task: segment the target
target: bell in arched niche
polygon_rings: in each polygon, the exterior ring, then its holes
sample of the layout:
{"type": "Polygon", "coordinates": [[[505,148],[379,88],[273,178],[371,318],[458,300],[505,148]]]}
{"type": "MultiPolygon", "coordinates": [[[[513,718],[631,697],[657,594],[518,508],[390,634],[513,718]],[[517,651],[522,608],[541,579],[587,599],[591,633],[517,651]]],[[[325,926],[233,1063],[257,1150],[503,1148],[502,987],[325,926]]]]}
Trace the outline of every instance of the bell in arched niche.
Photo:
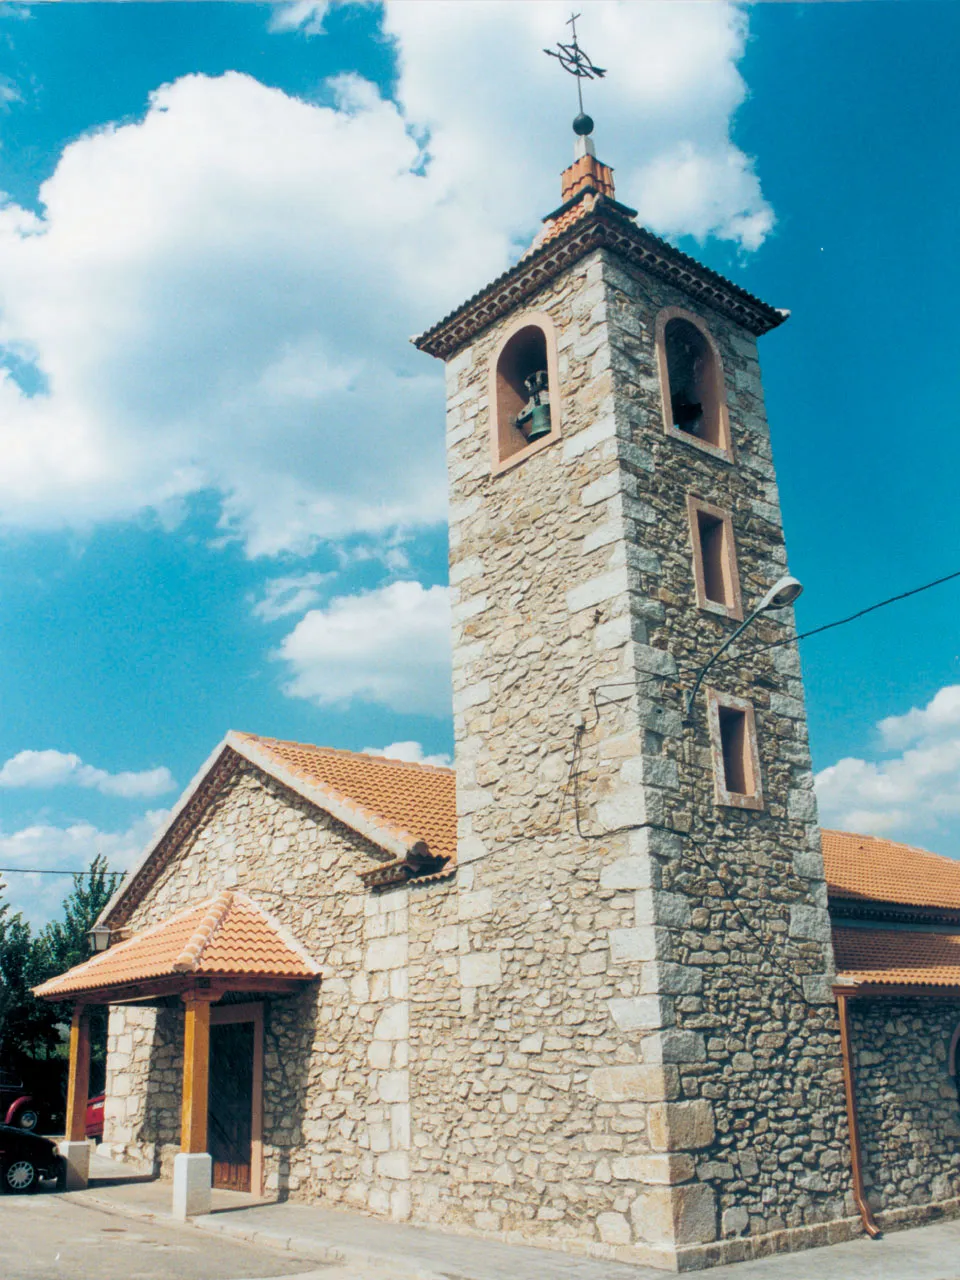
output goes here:
{"type": "Polygon", "coordinates": [[[541,369],[524,378],[524,385],[531,397],[516,418],[516,425],[527,441],[531,443],[549,434],[551,429],[551,415],[548,386],[548,373],[546,369],[541,369]]]}

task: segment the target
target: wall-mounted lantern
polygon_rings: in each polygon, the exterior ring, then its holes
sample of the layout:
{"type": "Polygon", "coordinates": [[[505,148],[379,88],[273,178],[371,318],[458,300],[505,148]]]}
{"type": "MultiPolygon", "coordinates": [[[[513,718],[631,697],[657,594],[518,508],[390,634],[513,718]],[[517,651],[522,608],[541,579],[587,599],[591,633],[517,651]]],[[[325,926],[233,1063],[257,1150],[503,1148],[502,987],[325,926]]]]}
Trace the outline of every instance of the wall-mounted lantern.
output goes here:
{"type": "Polygon", "coordinates": [[[91,950],[95,953],[100,953],[105,951],[109,948],[111,935],[111,930],[105,926],[95,926],[88,934],[91,946],[91,950]]]}

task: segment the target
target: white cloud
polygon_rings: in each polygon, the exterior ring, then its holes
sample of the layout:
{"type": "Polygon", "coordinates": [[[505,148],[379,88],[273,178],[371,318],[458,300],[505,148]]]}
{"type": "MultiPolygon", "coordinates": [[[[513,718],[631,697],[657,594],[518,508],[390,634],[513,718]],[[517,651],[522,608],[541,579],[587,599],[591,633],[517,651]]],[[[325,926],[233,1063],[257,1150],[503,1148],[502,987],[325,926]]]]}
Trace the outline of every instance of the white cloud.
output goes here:
{"type": "Polygon", "coordinates": [[[416,581],[397,582],[363,594],[335,598],[324,608],[309,611],[282,643],[277,655],[288,663],[293,674],[284,691],[326,706],[358,700],[383,705],[397,712],[450,715],[450,622],[448,589],[437,585],[426,589],[416,581]]]}
{"type": "Polygon", "coordinates": [[[255,603],[252,610],[254,615],[267,623],[295,614],[302,614],[320,599],[320,587],[331,578],[332,574],[315,572],[275,578],[264,584],[262,598],[255,603]]]}
{"type": "Polygon", "coordinates": [[[268,25],[268,30],[277,33],[298,31],[308,36],[322,34],[324,30],[323,21],[330,6],[328,0],[286,0],[286,2],[275,4],[268,25]]]}
{"type": "Polygon", "coordinates": [[[13,788],[48,788],[69,785],[95,789],[105,795],[128,798],[157,796],[175,788],[176,783],[168,768],[162,767],[136,772],[127,771],[114,774],[84,763],[76,753],[67,753],[51,750],[24,750],[7,760],[0,769],[0,787],[13,788]]]}
{"type": "Polygon", "coordinates": [[[877,725],[884,746],[889,749],[903,748],[914,742],[950,740],[960,737],[960,685],[942,687],[925,708],[914,708],[902,716],[887,717],[877,725]]]}
{"type": "Polygon", "coordinates": [[[363,749],[363,754],[394,759],[406,762],[444,767],[450,767],[452,763],[451,755],[445,753],[431,754],[425,754],[422,745],[416,741],[402,741],[390,744],[382,748],[367,747],[363,749]]]}
{"type": "Polygon", "coordinates": [[[948,842],[960,812],[960,686],[946,686],[925,706],[878,722],[881,748],[901,751],[897,756],[873,761],[848,756],[818,773],[815,780],[821,817],[825,825],[872,834],[889,834],[911,839],[911,832],[941,833],[948,842]]]}
{"type": "MultiPolygon", "coordinates": [[[[444,521],[446,508],[440,369],[410,348],[406,335],[427,326],[502,270],[559,198],[558,172],[571,158],[572,83],[541,50],[564,32],[568,10],[562,3],[409,2],[387,5],[383,27],[399,51],[398,103],[382,100],[374,86],[352,75],[335,81],[333,106],[308,104],[233,71],[217,79],[193,74],[156,90],[145,117],[71,142],[41,192],[41,216],[9,204],[0,207],[0,353],[34,366],[22,387],[12,372],[0,370],[0,526],[50,528],[129,518],[152,508],[170,527],[201,490],[219,494],[224,535],[242,538],[250,555],[308,551],[318,539],[368,536],[444,521]]],[[[772,220],[750,161],[730,142],[730,122],[746,91],[738,70],[748,18],[730,3],[644,5],[597,0],[583,17],[584,43],[610,73],[591,93],[600,153],[618,166],[618,192],[661,231],[722,235],[752,247],[772,220]]],[[[321,4],[274,9],[273,27],[304,29],[321,21],[321,4]]]]}
{"type": "MultiPolygon", "coordinates": [[[[749,17],[733,4],[637,3],[633,0],[602,0],[585,8],[577,33],[590,54],[608,72],[603,80],[585,86],[586,109],[595,118],[598,155],[615,166],[618,197],[638,208],[642,222],[663,234],[719,235],[754,249],[774,223],[751,162],[730,140],[731,119],[747,93],[736,66],[745,48],[749,17]]],[[[568,124],[577,110],[572,82],[542,50],[569,36],[569,5],[558,0],[519,4],[509,0],[463,0],[447,5],[431,0],[387,0],[384,27],[397,38],[401,72],[397,94],[410,120],[428,128],[433,179],[445,182],[463,203],[483,209],[485,219],[507,227],[514,236],[526,237],[535,218],[559,203],[557,172],[572,160],[572,135],[568,124]]]]}
{"type": "MultiPolygon", "coordinates": [[[[123,832],[105,832],[86,822],[79,822],[63,827],[46,824],[36,824],[8,834],[0,832],[0,866],[35,869],[83,871],[97,854],[105,856],[110,870],[127,871],[168,816],[166,810],[152,810],[147,812],[123,832]]],[[[2,875],[7,887],[4,897],[14,911],[21,910],[35,924],[42,923],[58,914],[60,903],[73,886],[69,876],[35,875],[20,873],[2,875]]]]}

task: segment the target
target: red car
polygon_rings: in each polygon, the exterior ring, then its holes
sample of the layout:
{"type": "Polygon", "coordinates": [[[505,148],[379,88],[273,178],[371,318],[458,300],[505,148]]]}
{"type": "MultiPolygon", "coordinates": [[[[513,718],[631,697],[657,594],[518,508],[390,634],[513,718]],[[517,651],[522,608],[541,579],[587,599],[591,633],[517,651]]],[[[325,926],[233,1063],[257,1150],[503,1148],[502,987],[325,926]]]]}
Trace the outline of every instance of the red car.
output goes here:
{"type": "Polygon", "coordinates": [[[31,1132],[37,1129],[40,1122],[40,1108],[19,1077],[9,1072],[0,1072],[0,1123],[31,1132]]]}
{"type": "Polygon", "coordinates": [[[104,1112],[105,1094],[99,1094],[89,1099],[86,1110],[85,1125],[85,1134],[88,1139],[94,1139],[98,1141],[102,1140],[104,1129],[104,1112]]]}

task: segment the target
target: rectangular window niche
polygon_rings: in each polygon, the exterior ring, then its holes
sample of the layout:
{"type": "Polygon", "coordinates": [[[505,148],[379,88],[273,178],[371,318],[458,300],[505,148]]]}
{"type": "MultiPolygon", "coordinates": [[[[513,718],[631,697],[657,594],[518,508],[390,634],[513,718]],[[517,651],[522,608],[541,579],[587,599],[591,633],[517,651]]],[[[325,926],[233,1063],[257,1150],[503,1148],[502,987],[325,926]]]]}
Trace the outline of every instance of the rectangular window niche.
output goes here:
{"type": "Polygon", "coordinates": [[[757,810],[764,808],[754,709],[750,701],[708,688],[707,693],[708,722],[713,764],[716,803],[720,805],[757,810]]]}
{"type": "Polygon", "coordinates": [[[738,621],[743,619],[741,594],[731,513],[688,494],[687,502],[693,558],[694,576],[698,607],[738,621]]]}

